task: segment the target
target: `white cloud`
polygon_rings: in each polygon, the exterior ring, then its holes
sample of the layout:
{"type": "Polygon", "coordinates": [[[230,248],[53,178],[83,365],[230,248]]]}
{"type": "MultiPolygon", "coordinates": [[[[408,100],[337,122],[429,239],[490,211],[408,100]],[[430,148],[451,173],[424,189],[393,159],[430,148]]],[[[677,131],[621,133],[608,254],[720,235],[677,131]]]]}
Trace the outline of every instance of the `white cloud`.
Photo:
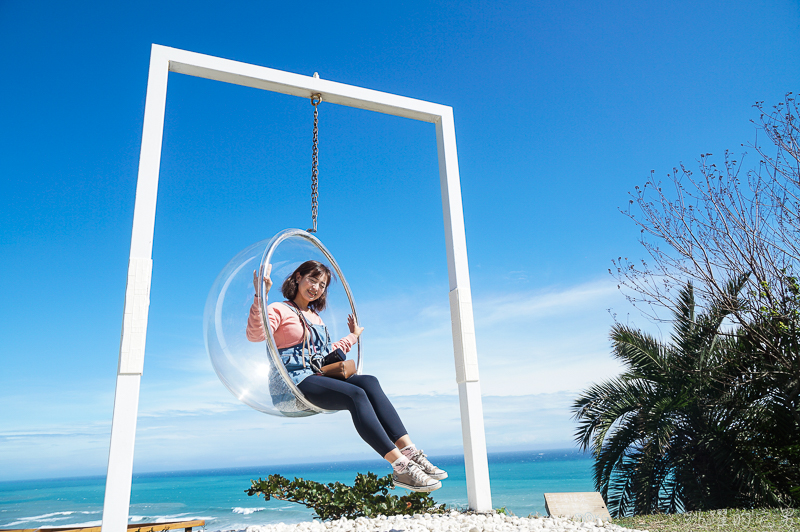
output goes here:
{"type": "MultiPolygon", "coordinates": [[[[474,307],[487,445],[490,451],[571,446],[575,425],[568,407],[579,389],[617,373],[619,368],[610,356],[607,335],[612,319],[605,310],[620,300],[613,283],[597,282],[564,289],[474,298],[474,307]]],[[[196,344],[175,353],[160,352],[147,363],[141,386],[135,462],[136,471],[188,469],[315,461],[333,457],[340,459],[373,459],[374,453],[357,435],[346,412],[292,420],[257,413],[236,400],[219,381],[203,349],[196,344]]],[[[446,295],[422,293],[364,302],[359,305],[366,330],[364,337],[365,371],[378,375],[415,441],[428,452],[438,454],[460,453],[462,446],[458,393],[453,363],[450,314],[446,295]]],[[[58,392],[38,398],[28,410],[46,412],[48,405],[59,404],[60,422],[47,415],[25,419],[10,418],[0,438],[4,441],[0,467],[3,478],[104,474],[107,457],[112,401],[109,389],[99,405],[96,394],[76,394],[59,403],[58,392]]]]}
{"type": "MultiPolygon", "coordinates": [[[[474,297],[474,311],[482,392],[488,395],[521,395],[582,389],[587,384],[616,375],[621,367],[611,358],[608,331],[613,320],[606,309],[623,304],[614,283],[602,281],[585,284],[563,290],[529,291],[494,297],[474,297]]],[[[364,336],[365,368],[381,377],[387,390],[392,394],[429,393],[456,393],[449,305],[446,298],[419,294],[414,297],[393,297],[381,302],[368,302],[362,314],[371,318],[364,336]],[[407,378],[405,371],[413,372],[414,378],[407,378]]]]}
{"type": "MultiPolygon", "coordinates": [[[[229,409],[194,411],[193,415],[170,415],[167,410],[158,415],[139,417],[137,428],[135,471],[195,469],[336,460],[378,458],[358,436],[347,412],[297,419],[279,418],[258,413],[230,398],[229,409]]],[[[2,479],[14,478],[103,474],[106,466],[110,422],[96,425],[72,427],[65,426],[29,433],[6,432],[0,435],[4,445],[2,479]]],[[[486,396],[483,401],[487,447],[491,451],[571,447],[574,428],[569,409],[574,394],[564,392],[559,394],[541,394],[508,397],[486,396]]],[[[413,441],[433,455],[461,453],[462,445],[458,397],[454,395],[411,395],[391,397],[413,441]]],[[[173,403],[171,410],[181,413],[190,409],[194,398],[186,396],[185,404],[173,403]]]]}

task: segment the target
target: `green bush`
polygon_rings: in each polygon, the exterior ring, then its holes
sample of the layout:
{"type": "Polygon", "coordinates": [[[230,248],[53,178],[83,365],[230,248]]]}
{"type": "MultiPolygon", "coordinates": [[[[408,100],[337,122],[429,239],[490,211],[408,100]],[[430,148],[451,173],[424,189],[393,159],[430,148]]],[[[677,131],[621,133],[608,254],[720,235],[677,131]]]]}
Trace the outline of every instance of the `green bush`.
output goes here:
{"type": "Polygon", "coordinates": [[[376,474],[371,472],[366,474],[357,473],[353,487],[339,482],[323,484],[298,478],[291,481],[279,475],[270,475],[267,480],[253,480],[251,486],[246,492],[249,496],[262,494],[267,501],[273,497],[280,500],[300,503],[314,510],[317,517],[323,520],[330,520],[342,518],[373,517],[380,515],[412,515],[418,513],[441,513],[445,511],[445,504],[437,505],[429,494],[411,492],[401,497],[389,494],[389,489],[394,489],[391,474],[379,479],[376,474]]]}

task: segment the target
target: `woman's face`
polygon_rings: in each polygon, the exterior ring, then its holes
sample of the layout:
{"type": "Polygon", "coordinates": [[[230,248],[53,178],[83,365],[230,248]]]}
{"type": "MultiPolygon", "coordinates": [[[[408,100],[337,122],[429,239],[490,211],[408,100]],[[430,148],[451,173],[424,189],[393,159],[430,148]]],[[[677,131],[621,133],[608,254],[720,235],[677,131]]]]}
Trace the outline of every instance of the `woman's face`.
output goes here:
{"type": "Polygon", "coordinates": [[[301,277],[298,273],[297,279],[298,285],[298,295],[309,302],[314,301],[320,297],[324,292],[327,286],[328,282],[327,276],[323,274],[318,276],[313,272],[301,277]]]}

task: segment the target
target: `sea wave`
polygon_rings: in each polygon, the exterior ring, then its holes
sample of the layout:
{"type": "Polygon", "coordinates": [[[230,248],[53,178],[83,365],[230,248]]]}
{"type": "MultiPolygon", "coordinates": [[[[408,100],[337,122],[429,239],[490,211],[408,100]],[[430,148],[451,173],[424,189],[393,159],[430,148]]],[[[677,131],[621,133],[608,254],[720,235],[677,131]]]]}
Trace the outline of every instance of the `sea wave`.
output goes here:
{"type": "Polygon", "coordinates": [[[232,509],[232,513],[239,514],[247,515],[265,510],[266,510],[266,507],[246,508],[236,507],[232,509]]]}
{"type": "Polygon", "coordinates": [[[210,516],[208,517],[193,515],[189,513],[182,513],[180,514],[175,514],[166,516],[162,516],[153,518],[148,518],[148,521],[152,521],[154,523],[164,523],[172,521],[186,521],[203,520],[208,521],[216,519],[210,516]]]}
{"type": "Polygon", "coordinates": [[[35,516],[18,518],[16,521],[4,524],[3,526],[10,527],[26,523],[37,522],[54,522],[66,520],[72,516],[78,514],[88,515],[93,514],[99,514],[101,511],[63,511],[59,512],[54,512],[35,516]]]}

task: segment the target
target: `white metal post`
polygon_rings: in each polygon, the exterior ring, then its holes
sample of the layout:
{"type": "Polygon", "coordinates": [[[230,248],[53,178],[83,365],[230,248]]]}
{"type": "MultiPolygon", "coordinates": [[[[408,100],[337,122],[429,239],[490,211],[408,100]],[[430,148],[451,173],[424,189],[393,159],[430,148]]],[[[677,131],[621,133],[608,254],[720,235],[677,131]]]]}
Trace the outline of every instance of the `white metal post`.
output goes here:
{"type": "Polygon", "coordinates": [[[168,60],[161,48],[153,47],[151,53],[134,212],[131,243],[121,337],[109,456],[101,532],[123,532],[127,530],[131,488],[135,435],[138,409],[140,381],[143,370],[152,265],[152,246],[154,231],[156,202],[165,109],[168,72],[168,60]]]}
{"type": "Polygon", "coordinates": [[[436,127],[450,288],[450,301],[454,343],[454,352],[462,421],[469,508],[478,512],[492,509],[482,410],[464,225],[452,108],[390,94],[157,45],[152,45],[126,293],[103,517],[102,532],[124,532],[127,526],[140,380],[143,368],[152,263],[152,246],[168,77],[170,71],[219,81],[308,98],[317,93],[327,102],[434,123],[436,127]]]}
{"type": "Polygon", "coordinates": [[[477,351],[467,257],[466,241],[457,157],[454,121],[451,107],[436,123],[437,140],[450,288],[450,303],[456,373],[456,379],[458,384],[469,508],[483,513],[492,509],[488,464],[477,358],[477,351]]]}

